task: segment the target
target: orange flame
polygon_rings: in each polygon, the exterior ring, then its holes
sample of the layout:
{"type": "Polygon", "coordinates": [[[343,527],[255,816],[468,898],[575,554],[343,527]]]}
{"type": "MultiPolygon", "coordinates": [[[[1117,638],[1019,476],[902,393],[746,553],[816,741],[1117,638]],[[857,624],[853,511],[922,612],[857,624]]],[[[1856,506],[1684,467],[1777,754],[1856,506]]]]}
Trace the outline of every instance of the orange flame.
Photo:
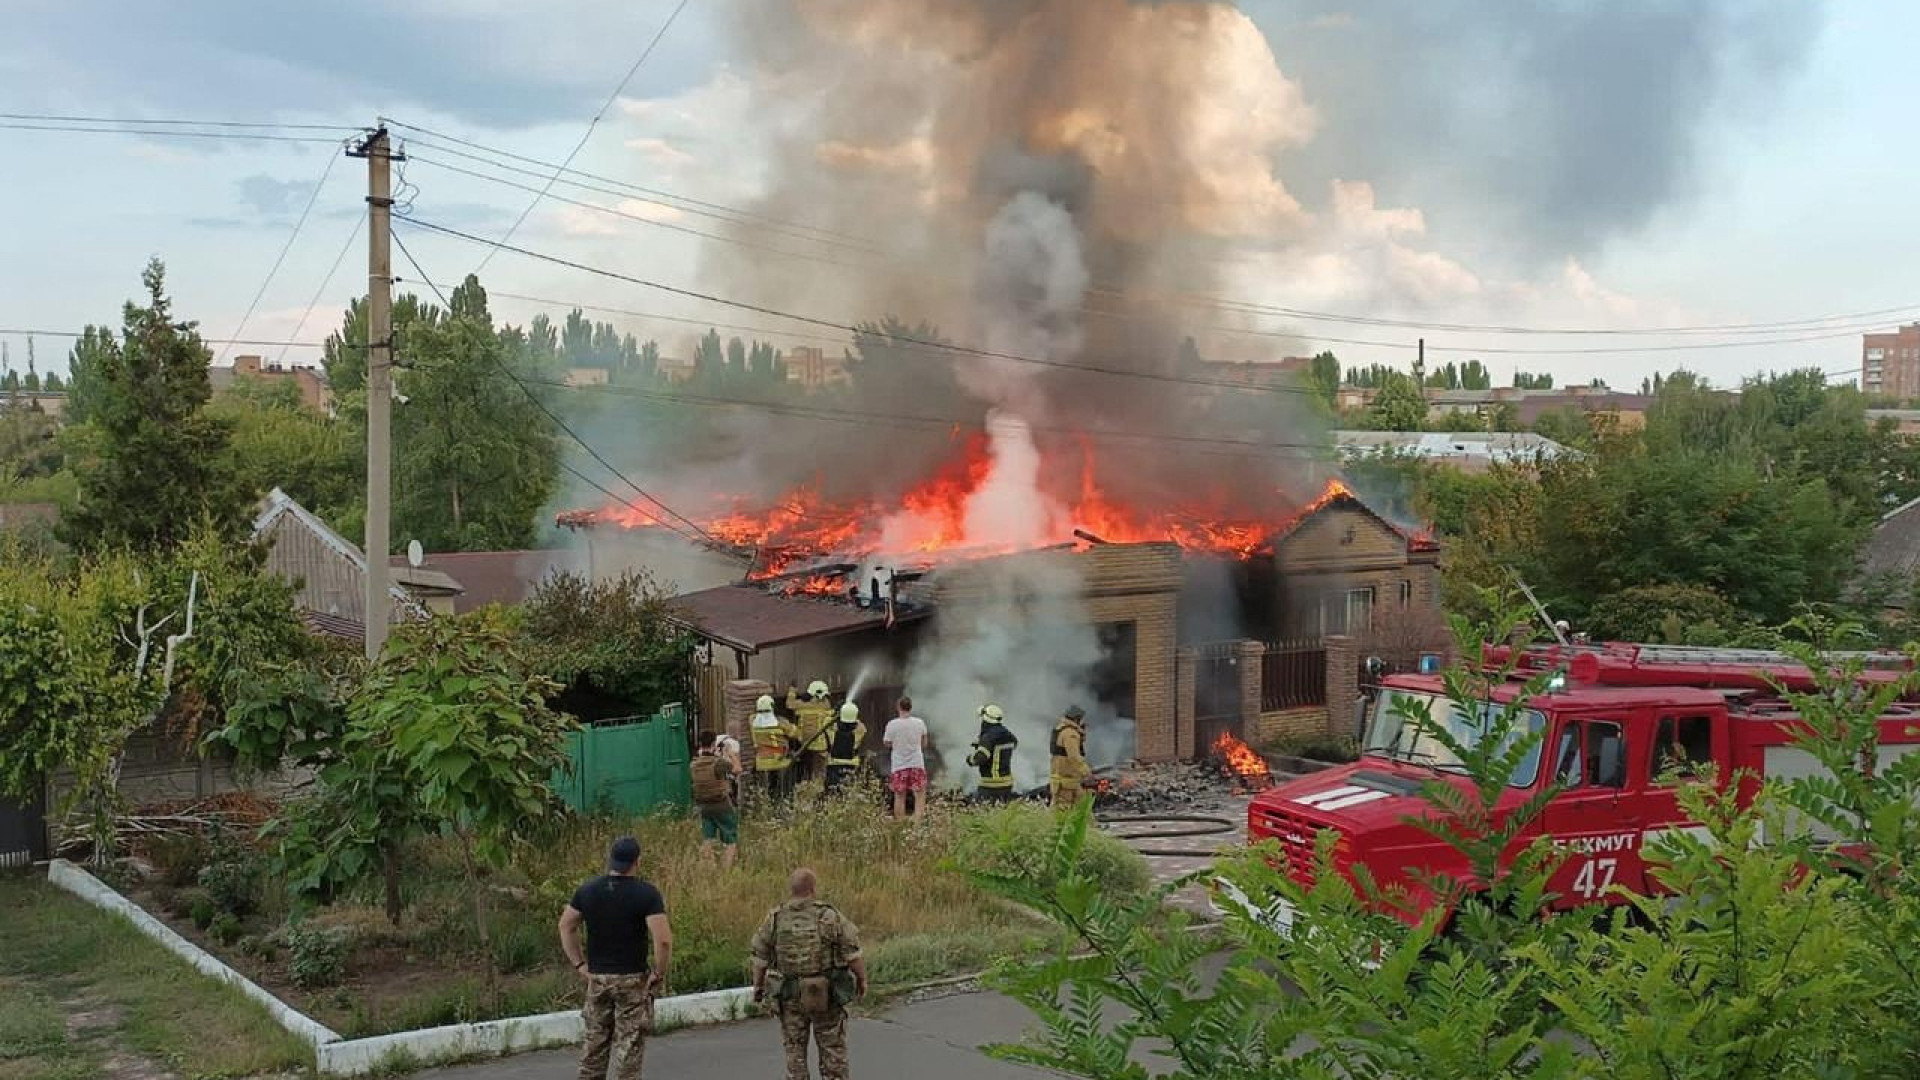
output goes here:
{"type": "MultiPolygon", "coordinates": [[[[865,496],[831,502],[814,485],[796,488],[771,507],[751,507],[742,500],[722,498],[691,518],[718,543],[756,554],[751,579],[780,576],[827,555],[850,557],[867,555],[973,557],[1007,553],[1011,547],[967,546],[968,502],[989,478],[993,464],[990,439],[984,431],[955,435],[953,453],[932,474],[893,499],[865,496]]],[[[1044,447],[1048,461],[1043,476],[1058,512],[1041,526],[1065,540],[1077,529],[1110,543],[1174,542],[1190,552],[1246,558],[1270,551],[1274,538],[1336,499],[1353,495],[1347,486],[1336,478],[1306,505],[1280,491],[1208,490],[1187,492],[1171,505],[1151,507],[1123,502],[1100,485],[1092,442],[1082,437],[1057,437],[1044,447]]],[[[630,528],[686,529],[629,503],[558,515],[558,525],[584,528],[605,522],[630,528]]],[[[819,594],[843,592],[843,582],[835,579],[804,582],[790,591],[819,594]]]]}
{"type": "Polygon", "coordinates": [[[1222,732],[1211,748],[1233,774],[1252,786],[1265,787],[1271,780],[1271,773],[1267,761],[1248,745],[1229,732],[1222,732]]]}

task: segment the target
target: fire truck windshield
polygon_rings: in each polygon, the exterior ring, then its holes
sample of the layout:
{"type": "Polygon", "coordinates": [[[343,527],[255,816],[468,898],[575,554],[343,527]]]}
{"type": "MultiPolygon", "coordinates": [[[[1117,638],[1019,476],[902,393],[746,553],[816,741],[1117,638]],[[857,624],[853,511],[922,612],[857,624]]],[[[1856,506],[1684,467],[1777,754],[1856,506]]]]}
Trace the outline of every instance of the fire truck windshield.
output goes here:
{"type": "MultiPolygon", "coordinates": [[[[1444,728],[1455,742],[1467,747],[1477,746],[1504,706],[1483,703],[1480,717],[1465,716],[1451,700],[1441,695],[1385,687],[1375,703],[1364,748],[1367,753],[1395,760],[1409,761],[1448,771],[1464,771],[1462,763],[1449,747],[1434,735],[1432,728],[1444,728]]],[[[1541,741],[1537,737],[1531,749],[1507,780],[1511,787],[1530,787],[1537,777],[1541,755],[1541,741]]],[[[1545,730],[1546,718],[1536,710],[1522,709],[1515,715],[1510,740],[1529,733],[1538,736],[1545,730]]]]}

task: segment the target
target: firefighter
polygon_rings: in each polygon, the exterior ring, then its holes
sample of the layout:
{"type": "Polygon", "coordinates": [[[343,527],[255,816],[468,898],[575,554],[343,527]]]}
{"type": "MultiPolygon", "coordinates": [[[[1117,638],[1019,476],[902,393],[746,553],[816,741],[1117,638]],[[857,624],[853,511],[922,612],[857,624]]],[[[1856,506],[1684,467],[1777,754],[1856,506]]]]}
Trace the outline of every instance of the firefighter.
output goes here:
{"type": "Polygon", "coordinates": [[[1071,808],[1079,801],[1091,771],[1084,754],[1085,730],[1083,709],[1075,704],[1066,709],[1061,720],[1055,727],[1051,742],[1051,768],[1050,781],[1052,804],[1056,809],[1071,808]]]}
{"type": "Polygon", "coordinates": [[[808,685],[806,698],[800,697],[795,687],[789,686],[786,704],[789,711],[794,713],[799,744],[798,761],[801,779],[815,779],[823,775],[826,756],[826,744],[834,725],[835,713],[828,684],[822,680],[815,680],[808,685]]]}
{"type": "Polygon", "coordinates": [[[1003,710],[995,704],[986,704],[979,711],[980,729],[968,760],[978,771],[976,798],[984,802],[1005,802],[1014,799],[1013,779],[1011,768],[1012,756],[1018,744],[1016,736],[1005,726],[1003,710]]]}
{"type": "Polygon", "coordinates": [[[796,733],[795,724],[776,715],[774,700],[771,695],[760,695],[756,702],[756,711],[751,722],[751,737],[754,749],[754,768],[769,798],[778,800],[790,792],[792,784],[792,748],[796,733]]]}
{"type": "Polygon", "coordinates": [[[841,706],[838,718],[827,740],[825,785],[828,792],[836,791],[854,777],[861,763],[863,748],[866,736],[866,728],[860,717],[859,707],[849,700],[841,706]]]}

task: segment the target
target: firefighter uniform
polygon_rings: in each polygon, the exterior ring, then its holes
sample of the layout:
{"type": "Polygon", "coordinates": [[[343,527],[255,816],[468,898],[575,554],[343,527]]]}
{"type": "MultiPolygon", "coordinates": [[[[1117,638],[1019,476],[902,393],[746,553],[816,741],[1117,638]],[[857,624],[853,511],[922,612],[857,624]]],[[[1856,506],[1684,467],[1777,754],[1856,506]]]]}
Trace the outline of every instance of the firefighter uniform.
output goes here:
{"type": "Polygon", "coordinates": [[[1054,730],[1051,742],[1051,768],[1050,783],[1052,804],[1056,809],[1070,808],[1078,802],[1084,792],[1084,783],[1092,773],[1084,753],[1085,731],[1083,710],[1077,706],[1070,706],[1054,730]]]}
{"type": "Polygon", "coordinates": [[[755,771],[770,798],[782,798],[792,789],[792,747],[796,734],[795,724],[776,715],[771,695],[761,695],[756,704],[756,712],[751,721],[751,738],[754,749],[754,765],[755,771]]]}
{"type": "Polygon", "coordinates": [[[982,801],[999,802],[1009,801],[1014,797],[1013,778],[1011,767],[1013,753],[1019,741],[1005,725],[1002,710],[996,705],[988,704],[980,710],[981,727],[968,760],[978,771],[976,798],[982,801]]]}
{"type": "Polygon", "coordinates": [[[837,790],[854,777],[861,763],[861,756],[866,736],[866,727],[860,719],[858,706],[851,701],[841,706],[838,720],[827,738],[826,788],[829,792],[837,790]]]}
{"type": "Polygon", "coordinates": [[[750,941],[750,955],[769,969],[769,988],[779,1014],[788,1080],[809,1080],[808,1049],[810,1039],[818,1044],[819,1070],[822,1080],[845,1080],[849,1076],[846,1037],[847,1017],[845,1006],[850,1000],[851,968],[861,958],[857,928],[829,904],[809,898],[790,900],[768,914],[750,941]],[[841,987],[820,1008],[808,1009],[798,992],[803,980],[822,977],[841,983],[841,987]]]}
{"type": "Polygon", "coordinates": [[[826,756],[826,745],[835,721],[835,713],[828,685],[822,680],[811,682],[803,699],[794,687],[789,687],[786,703],[788,710],[796,716],[797,739],[800,743],[797,764],[803,779],[815,779],[823,773],[826,756]]]}

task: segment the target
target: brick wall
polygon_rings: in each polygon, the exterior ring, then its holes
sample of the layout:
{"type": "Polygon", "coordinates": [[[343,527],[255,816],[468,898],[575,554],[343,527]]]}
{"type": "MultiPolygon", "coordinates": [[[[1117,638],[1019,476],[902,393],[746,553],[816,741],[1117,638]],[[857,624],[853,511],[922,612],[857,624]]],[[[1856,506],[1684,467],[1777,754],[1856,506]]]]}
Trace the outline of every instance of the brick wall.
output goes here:
{"type": "Polygon", "coordinates": [[[1326,707],[1310,707],[1259,713],[1247,741],[1259,746],[1283,737],[1297,737],[1326,734],[1329,730],[1329,715],[1326,707]]]}

